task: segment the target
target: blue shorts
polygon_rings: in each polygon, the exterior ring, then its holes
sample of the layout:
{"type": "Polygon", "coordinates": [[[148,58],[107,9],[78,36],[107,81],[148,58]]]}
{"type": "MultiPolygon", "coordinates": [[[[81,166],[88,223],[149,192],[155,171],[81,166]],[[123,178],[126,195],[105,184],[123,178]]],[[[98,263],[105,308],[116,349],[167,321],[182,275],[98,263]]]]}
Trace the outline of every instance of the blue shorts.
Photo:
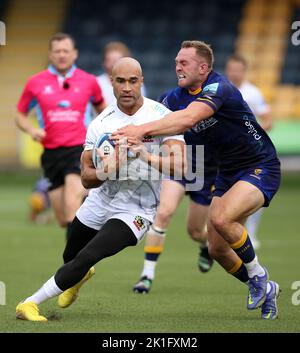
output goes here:
{"type": "Polygon", "coordinates": [[[234,184],[240,180],[248,182],[255,186],[263,193],[265,201],[263,207],[268,207],[273,197],[279,188],[280,184],[281,177],[280,166],[280,162],[277,158],[271,162],[263,163],[254,167],[238,170],[227,172],[221,172],[217,175],[215,183],[215,189],[212,196],[218,196],[220,197],[228,191],[234,184]]]}
{"type": "MultiPolygon", "coordinates": [[[[204,180],[204,184],[201,190],[195,191],[186,191],[186,195],[189,195],[190,199],[196,203],[205,206],[209,206],[212,200],[216,175],[217,174],[211,174],[213,175],[206,176],[204,180]]],[[[192,183],[192,185],[194,181],[188,181],[185,179],[181,180],[174,180],[179,183],[185,188],[187,184],[192,183]]]]}

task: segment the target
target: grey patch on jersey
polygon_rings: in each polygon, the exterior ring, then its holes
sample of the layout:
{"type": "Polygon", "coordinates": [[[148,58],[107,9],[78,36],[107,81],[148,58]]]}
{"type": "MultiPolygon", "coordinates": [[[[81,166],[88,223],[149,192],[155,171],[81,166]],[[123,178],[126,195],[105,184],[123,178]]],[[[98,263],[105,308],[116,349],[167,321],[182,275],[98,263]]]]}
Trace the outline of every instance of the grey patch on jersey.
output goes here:
{"type": "Polygon", "coordinates": [[[209,118],[204,120],[203,120],[196,124],[191,130],[197,133],[198,133],[207,129],[211,127],[217,123],[219,121],[216,118],[212,117],[209,118]]]}

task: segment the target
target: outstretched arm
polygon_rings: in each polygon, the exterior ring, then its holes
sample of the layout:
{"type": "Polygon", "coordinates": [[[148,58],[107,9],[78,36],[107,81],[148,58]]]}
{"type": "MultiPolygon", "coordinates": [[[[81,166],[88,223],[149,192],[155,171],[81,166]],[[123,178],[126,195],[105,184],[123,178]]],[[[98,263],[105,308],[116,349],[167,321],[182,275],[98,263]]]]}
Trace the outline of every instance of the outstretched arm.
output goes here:
{"type": "Polygon", "coordinates": [[[204,103],[200,102],[192,102],[188,107],[182,110],[174,112],[168,114],[163,118],[159,120],[136,126],[130,125],[120,129],[113,133],[113,138],[117,139],[123,136],[131,137],[141,139],[143,136],[152,135],[156,136],[161,135],[174,135],[182,133],[188,130],[200,121],[208,118],[214,114],[214,110],[208,105],[204,103]]]}

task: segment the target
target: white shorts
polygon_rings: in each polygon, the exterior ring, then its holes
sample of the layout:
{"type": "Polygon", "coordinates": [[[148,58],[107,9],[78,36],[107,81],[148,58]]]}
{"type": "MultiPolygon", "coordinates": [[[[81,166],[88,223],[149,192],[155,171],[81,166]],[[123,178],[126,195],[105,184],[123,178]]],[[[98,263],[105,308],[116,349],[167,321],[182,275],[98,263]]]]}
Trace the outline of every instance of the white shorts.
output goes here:
{"type": "Polygon", "coordinates": [[[139,242],[147,232],[151,224],[151,222],[145,218],[137,214],[122,211],[102,205],[96,204],[91,199],[87,198],[76,213],[76,217],[78,218],[80,222],[87,226],[96,230],[100,230],[103,225],[110,219],[120,219],[130,227],[139,242]]]}

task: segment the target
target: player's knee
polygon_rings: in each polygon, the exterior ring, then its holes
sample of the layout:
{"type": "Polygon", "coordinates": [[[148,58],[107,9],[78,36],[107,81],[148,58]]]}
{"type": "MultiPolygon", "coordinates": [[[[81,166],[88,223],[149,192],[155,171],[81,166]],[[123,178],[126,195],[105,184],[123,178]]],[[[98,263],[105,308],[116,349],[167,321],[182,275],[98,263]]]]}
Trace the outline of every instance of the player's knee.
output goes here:
{"type": "Polygon", "coordinates": [[[210,219],[211,226],[212,225],[218,233],[222,234],[226,229],[229,223],[229,219],[223,214],[225,213],[217,212],[213,212],[210,219]]]}
{"type": "Polygon", "coordinates": [[[158,214],[157,214],[156,218],[159,222],[161,224],[167,224],[171,221],[170,220],[174,213],[175,212],[170,209],[166,208],[162,209],[160,209],[158,214]]]}
{"type": "Polygon", "coordinates": [[[200,229],[196,227],[190,226],[188,224],[187,229],[187,231],[192,240],[196,241],[200,241],[204,240],[205,237],[206,239],[206,232],[202,229],[200,229]]]}

